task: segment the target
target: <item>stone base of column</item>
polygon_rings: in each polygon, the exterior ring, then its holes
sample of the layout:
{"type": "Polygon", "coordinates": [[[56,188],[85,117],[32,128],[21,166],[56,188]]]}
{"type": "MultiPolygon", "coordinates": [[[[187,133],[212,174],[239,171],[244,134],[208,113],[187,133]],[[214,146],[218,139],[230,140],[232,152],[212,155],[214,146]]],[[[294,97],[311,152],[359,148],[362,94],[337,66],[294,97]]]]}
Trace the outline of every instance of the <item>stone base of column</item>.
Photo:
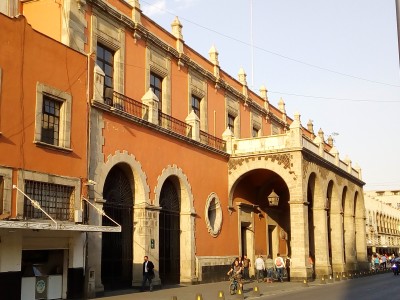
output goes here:
{"type": "Polygon", "coordinates": [[[332,269],[334,273],[340,273],[345,271],[345,265],[342,263],[333,263],[332,265],[332,269]]]}
{"type": "Polygon", "coordinates": [[[316,274],[316,278],[321,278],[323,276],[328,276],[332,274],[332,269],[330,265],[318,265],[320,266],[316,266],[315,270],[316,274]]]}
{"type": "Polygon", "coordinates": [[[309,279],[312,278],[312,270],[305,267],[296,268],[292,267],[290,271],[290,280],[295,282],[296,280],[297,282],[299,281],[303,282],[305,279],[309,279]]]}

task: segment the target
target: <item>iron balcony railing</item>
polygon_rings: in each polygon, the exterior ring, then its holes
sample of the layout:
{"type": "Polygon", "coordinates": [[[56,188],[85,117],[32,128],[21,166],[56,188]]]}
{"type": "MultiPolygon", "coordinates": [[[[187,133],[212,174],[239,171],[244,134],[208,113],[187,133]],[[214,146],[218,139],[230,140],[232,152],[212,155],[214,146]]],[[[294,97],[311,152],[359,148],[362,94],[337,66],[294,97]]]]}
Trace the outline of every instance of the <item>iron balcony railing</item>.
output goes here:
{"type": "Polygon", "coordinates": [[[184,122],[174,118],[169,115],[163,113],[163,112],[159,111],[159,126],[170,131],[174,132],[183,136],[188,136],[191,131],[191,125],[187,124],[184,122]]]}
{"type": "MultiPolygon", "coordinates": [[[[117,92],[111,91],[108,96],[104,95],[104,104],[110,106],[110,111],[120,111],[141,119],[147,120],[147,115],[149,110],[148,106],[142,103],[117,92]]],[[[186,137],[190,137],[192,133],[192,126],[171,116],[159,111],[158,116],[159,126],[175,133],[186,137]]],[[[200,131],[200,142],[213,148],[222,151],[226,151],[226,142],[223,140],[209,134],[203,131],[200,131]]]]}
{"type": "Polygon", "coordinates": [[[200,142],[216,149],[223,151],[225,151],[226,147],[226,141],[223,140],[211,135],[206,132],[200,130],[200,142]]]}
{"type": "Polygon", "coordinates": [[[106,98],[105,100],[105,104],[112,106],[112,110],[119,110],[139,118],[143,118],[143,117],[148,109],[148,106],[140,102],[114,91],[113,94],[113,98],[111,99],[106,98]]]}

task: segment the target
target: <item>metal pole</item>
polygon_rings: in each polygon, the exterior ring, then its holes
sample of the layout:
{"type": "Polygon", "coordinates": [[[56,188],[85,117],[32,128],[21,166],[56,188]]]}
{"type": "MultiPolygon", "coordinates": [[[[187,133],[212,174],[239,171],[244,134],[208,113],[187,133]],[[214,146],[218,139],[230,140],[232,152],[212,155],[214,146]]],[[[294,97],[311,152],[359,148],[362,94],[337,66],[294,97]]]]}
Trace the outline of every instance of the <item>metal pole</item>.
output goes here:
{"type": "Polygon", "coordinates": [[[398,45],[399,61],[400,64],[400,0],[396,0],[395,2],[396,6],[396,11],[397,29],[398,45]]]}

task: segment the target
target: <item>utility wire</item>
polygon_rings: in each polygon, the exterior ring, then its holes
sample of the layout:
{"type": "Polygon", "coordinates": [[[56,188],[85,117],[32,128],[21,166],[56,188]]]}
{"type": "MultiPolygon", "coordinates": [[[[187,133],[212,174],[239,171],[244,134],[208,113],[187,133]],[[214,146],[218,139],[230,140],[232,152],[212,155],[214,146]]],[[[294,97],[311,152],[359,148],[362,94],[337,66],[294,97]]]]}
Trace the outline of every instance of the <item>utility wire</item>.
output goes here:
{"type": "MultiPolygon", "coordinates": [[[[349,74],[331,69],[313,64],[297,59],[275,52],[256,45],[252,45],[249,43],[241,40],[232,36],[222,33],[218,31],[195,22],[183,17],[179,18],[183,20],[196,26],[206,30],[214,33],[225,38],[229,39],[247,46],[251,46],[259,50],[279,57],[288,60],[313,68],[328,72],[339,75],[355,79],[372,83],[388,86],[400,88],[400,85],[382,82],[349,74]]],[[[155,7],[161,11],[163,11],[174,16],[177,14],[167,9],[164,9],[146,1],[142,0],[141,2],[145,3],[150,6],[155,7]]]]}

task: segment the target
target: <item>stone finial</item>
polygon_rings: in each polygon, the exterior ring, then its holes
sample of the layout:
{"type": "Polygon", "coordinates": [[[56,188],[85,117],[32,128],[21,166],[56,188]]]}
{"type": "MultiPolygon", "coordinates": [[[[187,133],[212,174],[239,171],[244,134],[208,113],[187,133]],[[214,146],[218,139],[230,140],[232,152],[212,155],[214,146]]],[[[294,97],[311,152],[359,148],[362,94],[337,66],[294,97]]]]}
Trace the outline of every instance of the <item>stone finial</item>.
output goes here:
{"type": "Polygon", "coordinates": [[[332,146],[331,150],[328,152],[331,154],[335,157],[335,165],[339,166],[340,162],[339,156],[339,152],[337,148],[334,146],[332,146]]]}
{"type": "Polygon", "coordinates": [[[314,134],[313,121],[310,119],[307,124],[307,127],[308,131],[312,133],[313,134],[314,134]]]}
{"type": "Polygon", "coordinates": [[[318,135],[322,142],[323,140],[324,142],[324,133],[322,129],[320,128],[318,132],[318,135]]]}
{"type": "Polygon", "coordinates": [[[173,35],[178,39],[183,40],[182,29],[183,26],[182,26],[181,22],[180,22],[178,17],[176,16],[171,24],[172,32],[173,35]]]}
{"type": "Polygon", "coordinates": [[[141,23],[141,12],[139,0],[127,0],[126,2],[132,6],[132,20],[137,23],[141,23]]]}
{"type": "Polygon", "coordinates": [[[241,67],[239,70],[238,75],[238,79],[241,84],[246,85],[247,85],[247,81],[246,78],[247,76],[243,68],[241,67]]]}
{"type": "Polygon", "coordinates": [[[218,56],[219,54],[215,46],[213,44],[212,46],[208,52],[209,54],[209,58],[211,62],[215,65],[219,65],[218,56]]]}
{"type": "Polygon", "coordinates": [[[282,113],[286,114],[285,105],[285,103],[283,99],[281,97],[278,103],[278,108],[282,113]]]}
{"type": "Polygon", "coordinates": [[[142,103],[148,106],[147,119],[150,122],[154,124],[158,125],[158,110],[159,100],[157,96],[156,96],[151,88],[149,88],[149,89],[142,98],[142,103]]]}
{"type": "Polygon", "coordinates": [[[299,112],[295,112],[294,115],[294,119],[290,126],[291,129],[296,128],[300,128],[301,126],[300,116],[301,116],[299,112]]]}
{"type": "MultiPolygon", "coordinates": [[[[182,25],[179,20],[177,16],[176,16],[173,22],[171,23],[172,33],[176,38],[176,49],[179,53],[183,53],[184,44],[182,32],[182,25]]],[[[182,64],[183,65],[182,61],[178,61],[182,64]]]]}
{"type": "Polygon", "coordinates": [[[266,87],[264,86],[266,85],[262,85],[259,90],[260,94],[260,97],[266,101],[268,102],[268,94],[267,96],[268,91],[266,87]]]}
{"type": "Polygon", "coordinates": [[[332,136],[330,135],[329,134],[327,141],[327,142],[329,146],[333,147],[334,140],[332,136]]]}

